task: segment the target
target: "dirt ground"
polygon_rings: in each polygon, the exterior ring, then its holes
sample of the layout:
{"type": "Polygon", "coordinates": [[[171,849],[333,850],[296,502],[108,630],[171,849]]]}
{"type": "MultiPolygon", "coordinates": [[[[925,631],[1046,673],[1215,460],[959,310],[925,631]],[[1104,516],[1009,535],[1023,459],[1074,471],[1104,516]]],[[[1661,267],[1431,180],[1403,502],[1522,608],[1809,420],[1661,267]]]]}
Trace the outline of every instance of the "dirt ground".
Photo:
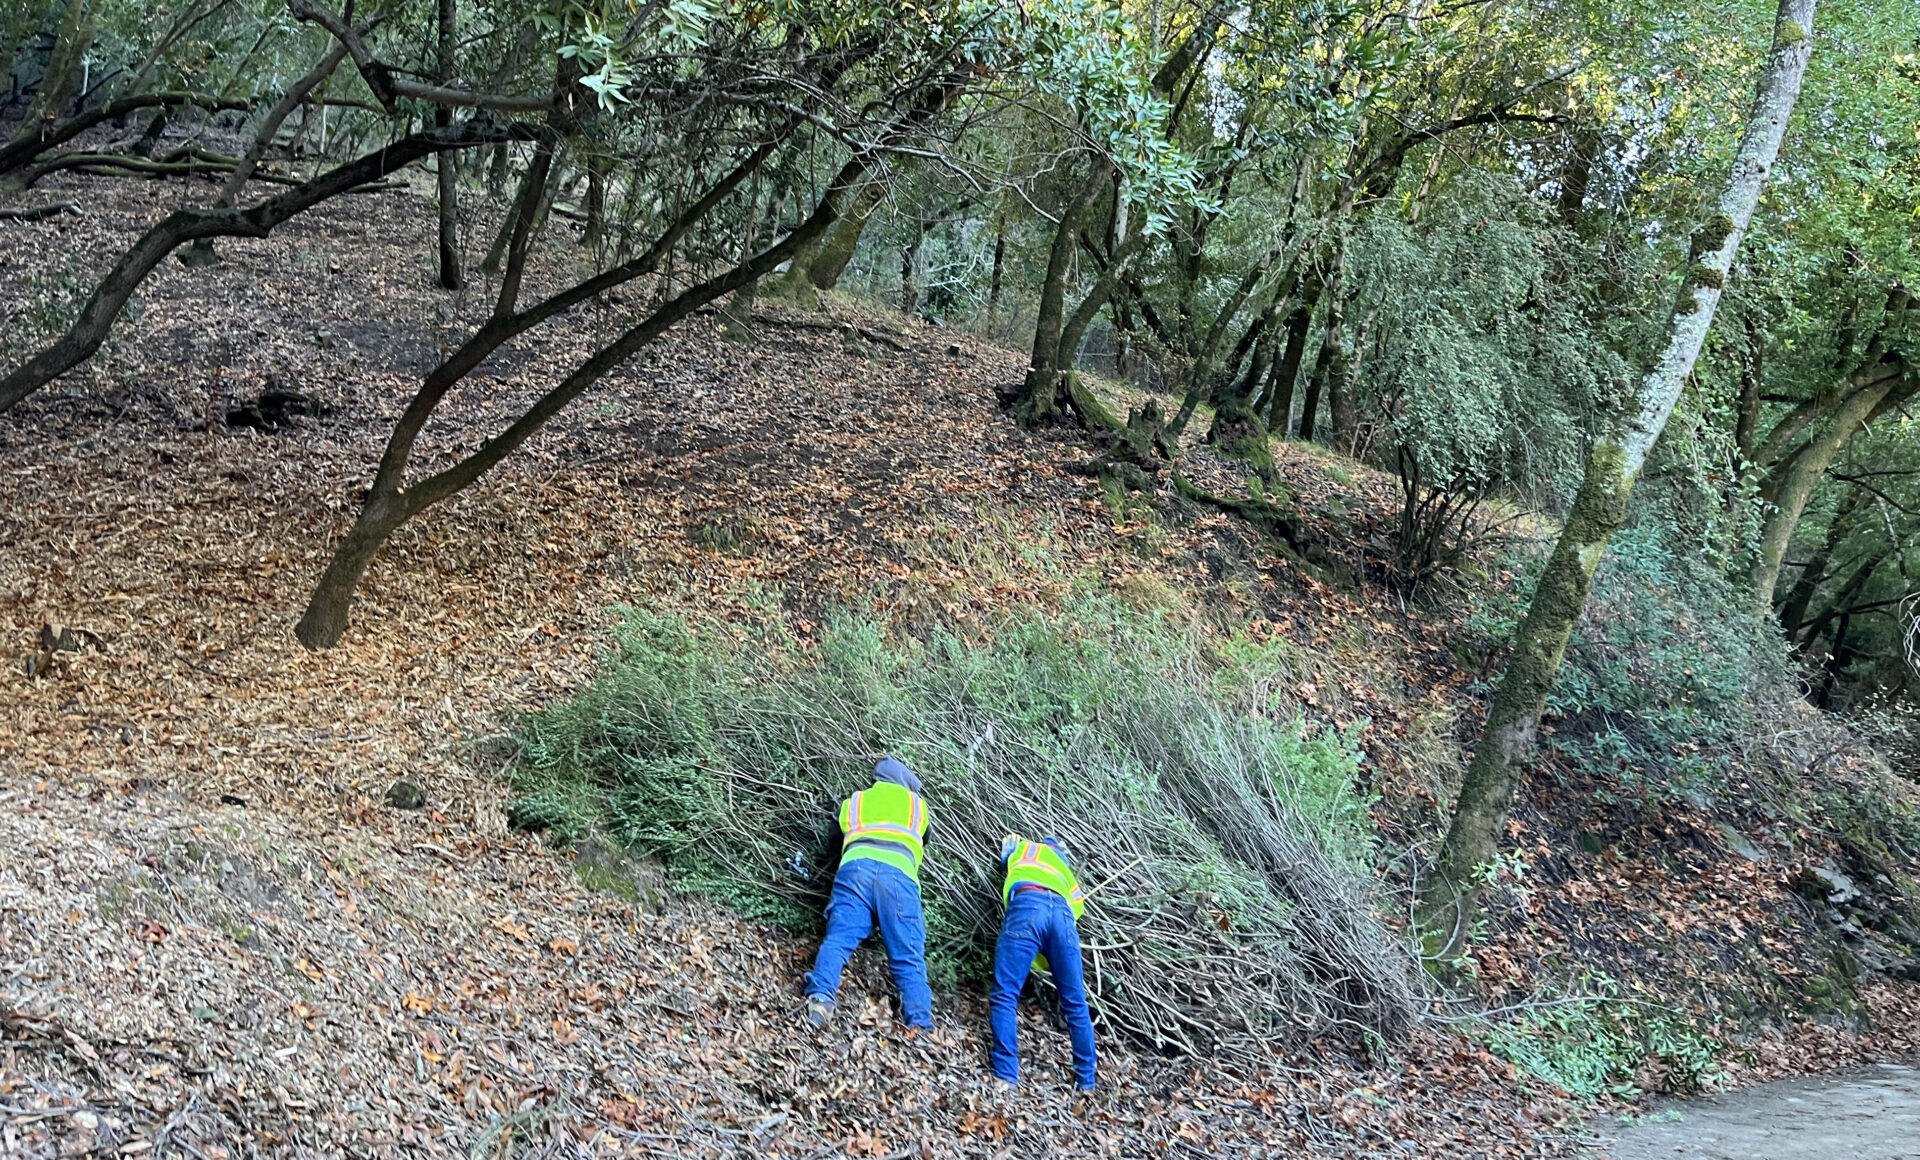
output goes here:
{"type": "Polygon", "coordinates": [[[1709,1099],[1672,1103],[1622,1129],[1608,1153],[1616,1160],[1840,1160],[1915,1160],[1920,1157],[1920,1071],[1912,1064],[1884,1063],[1827,1076],[1770,1083],[1709,1099]]]}

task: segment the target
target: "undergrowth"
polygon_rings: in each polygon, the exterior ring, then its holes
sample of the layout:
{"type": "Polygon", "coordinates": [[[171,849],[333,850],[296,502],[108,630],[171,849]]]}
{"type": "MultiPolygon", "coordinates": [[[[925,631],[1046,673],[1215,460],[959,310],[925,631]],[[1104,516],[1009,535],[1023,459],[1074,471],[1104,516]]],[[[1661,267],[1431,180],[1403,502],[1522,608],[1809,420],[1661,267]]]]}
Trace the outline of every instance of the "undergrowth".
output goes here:
{"type": "Polygon", "coordinates": [[[1724,1045],[1684,1017],[1660,1006],[1619,999],[1615,980],[1599,977],[1588,981],[1581,994],[1544,1000],[1501,1015],[1472,1019],[1462,1028],[1491,1052],[1530,1075],[1584,1099],[1629,1098],[1649,1089],[1671,1094],[1697,1093],[1717,1083],[1724,1045]]]}
{"type": "MultiPolygon", "coordinates": [[[[1783,650],[1765,624],[1739,609],[1722,578],[1701,574],[1641,529],[1629,528],[1616,535],[1596,576],[1587,609],[1575,627],[1562,668],[1547,703],[1542,743],[1579,766],[1604,774],[1625,793],[1657,799],[1700,801],[1723,781],[1756,728],[1758,709],[1788,686],[1783,650]]],[[[1526,610],[1544,557],[1521,563],[1512,601],[1486,600],[1465,618],[1469,629],[1498,645],[1511,641],[1526,610]]]]}
{"type": "Polygon", "coordinates": [[[1236,639],[1212,648],[1196,627],[1163,613],[1134,611],[1114,600],[1080,595],[1058,613],[1018,612],[978,637],[935,628],[920,638],[851,614],[834,617],[815,644],[793,640],[775,617],[756,625],[693,621],[641,610],[627,610],[596,682],[575,699],[526,720],[516,776],[518,822],[573,839],[596,827],[637,852],[661,856],[682,885],[722,899],[750,915],[809,926],[833,878],[837,802],[866,783],[878,755],[895,753],[924,777],[932,825],[923,881],[935,978],[979,980],[998,924],[999,840],[1007,830],[1065,838],[1093,899],[1082,928],[1098,1020],[1158,1047],[1194,1051],[1345,1022],[1390,1035],[1406,1029],[1417,1006],[1406,953],[1374,917],[1368,802],[1354,790],[1357,752],[1352,736],[1307,735],[1276,692],[1288,674],[1290,646],[1236,639]]]}

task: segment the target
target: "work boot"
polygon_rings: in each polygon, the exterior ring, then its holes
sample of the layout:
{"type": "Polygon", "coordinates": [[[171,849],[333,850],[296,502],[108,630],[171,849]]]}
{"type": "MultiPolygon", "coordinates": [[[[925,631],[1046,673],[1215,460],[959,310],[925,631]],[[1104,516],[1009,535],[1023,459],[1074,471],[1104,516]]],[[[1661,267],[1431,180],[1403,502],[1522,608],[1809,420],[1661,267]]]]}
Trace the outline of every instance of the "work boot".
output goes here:
{"type": "Polygon", "coordinates": [[[806,998],[806,1017],[809,1024],[815,1028],[825,1028],[831,1020],[835,1010],[834,1001],[815,995],[806,998]]]}

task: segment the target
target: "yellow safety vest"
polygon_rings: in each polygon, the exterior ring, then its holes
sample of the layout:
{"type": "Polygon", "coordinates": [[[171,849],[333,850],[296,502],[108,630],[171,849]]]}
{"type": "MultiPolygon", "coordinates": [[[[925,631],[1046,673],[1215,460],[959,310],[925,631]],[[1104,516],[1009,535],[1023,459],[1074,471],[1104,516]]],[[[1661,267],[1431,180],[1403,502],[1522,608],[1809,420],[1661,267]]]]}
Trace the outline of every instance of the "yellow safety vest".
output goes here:
{"type": "Polygon", "coordinates": [[[1084,895],[1071,868],[1053,849],[1041,842],[1020,840],[1008,862],[1003,892],[1003,905],[1009,903],[1016,887],[1027,883],[1046,888],[1066,899],[1076,920],[1085,912],[1084,895]]]}
{"type": "Polygon", "coordinates": [[[838,822],[843,833],[842,864],[861,859],[879,860],[901,869],[917,882],[920,865],[924,857],[924,837],[928,827],[927,810],[923,798],[904,787],[890,782],[878,782],[868,789],[854,793],[842,803],[838,822]],[[866,844],[874,842],[890,843],[894,848],[866,844]]]}

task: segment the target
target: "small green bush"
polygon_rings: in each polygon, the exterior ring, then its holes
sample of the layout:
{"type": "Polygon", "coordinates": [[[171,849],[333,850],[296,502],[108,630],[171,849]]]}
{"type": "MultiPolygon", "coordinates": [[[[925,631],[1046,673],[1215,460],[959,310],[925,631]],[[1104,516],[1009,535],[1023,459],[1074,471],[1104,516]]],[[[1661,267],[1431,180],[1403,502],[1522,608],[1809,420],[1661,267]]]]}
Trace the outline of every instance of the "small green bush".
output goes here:
{"type": "Polygon", "coordinates": [[[1697,1093],[1717,1082],[1722,1045],[1680,1016],[1662,1008],[1616,1000],[1613,980],[1600,978],[1593,993],[1546,1001],[1503,1018],[1476,1019],[1467,1029],[1493,1053],[1527,1073],[1583,1098],[1631,1097],[1647,1086],[1671,1094],[1697,1093]]]}
{"type": "Polygon", "coordinates": [[[1060,614],[1016,613],[983,640],[941,632],[919,641],[857,616],[833,618],[816,647],[801,647],[774,622],[748,627],[627,610],[597,681],[572,701],[528,718],[516,771],[517,821],[573,838],[595,827],[638,852],[662,856],[683,885],[722,898],[751,915],[807,926],[830,886],[837,853],[835,816],[843,796],[870,783],[873,760],[891,751],[924,777],[932,821],[924,885],[933,973],[952,982],[982,977],[999,919],[999,839],[1008,830],[1065,838],[1094,901],[1082,925],[1099,1019],[1161,1047],[1200,1051],[1219,1037],[1274,1037],[1294,1023],[1341,1020],[1396,1034],[1415,1016],[1410,959],[1372,913],[1367,801],[1353,790],[1358,755],[1350,736],[1308,737],[1275,695],[1288,666],[1276,647],[1238,639],[1210,653],[1190,625],[1104,599],[1080,598],[1060,614]]]}

